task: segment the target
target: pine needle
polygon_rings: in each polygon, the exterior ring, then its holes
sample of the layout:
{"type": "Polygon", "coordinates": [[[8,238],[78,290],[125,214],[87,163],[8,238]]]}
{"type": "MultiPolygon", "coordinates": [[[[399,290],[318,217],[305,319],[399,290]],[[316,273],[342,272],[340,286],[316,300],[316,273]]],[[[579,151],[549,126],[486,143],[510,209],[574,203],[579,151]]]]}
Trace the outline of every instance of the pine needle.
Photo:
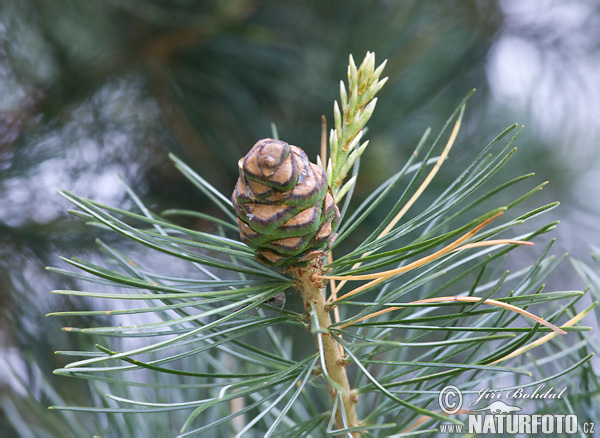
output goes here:
{"type": "MultiPolygon", "coordinates": [[[[376,239],[380,239],[389,233],[402,218],[410,208],[419,198],[424,191],[432,181],[447,157],[457,137],[461,125],[465,107],[463,106],[456,121],[448,141],[441,154],[428,175],[416,191],[393,219],[389,223],[383,231],[378,235],[376,239]]],[[[346,280],[339,282],[336,293],[346,284],[346,280]]],[[[358,262],[350,269],[355,269],[361,266],[362,262],[358,262]]],[[[369,255],[374,251],[369,251],[362,255],[365,257],[369,255]]]]}
{"type": "MultiPolygon", "coordinates": [[[[557,334],[566,334],[566,332],[560,328],[529,312],[516,306],[493,299],[485,299],[482,303],[499,307],[516,312],[533,320],[553,330],[557,334]]],[[[408,304],[420,304],[451,301],[468,302],[480,302],[481,298],[477,297],[459,296],[448,296],[446,297],[436,297],[414,301],[408,304]]],[[[403,308],[401,305],[396,307],[392,307],[367,315],[355,321],[345,324],[339,327],[344,328],[373,317],[403,308]]]]}
{"type": "Polygon", "coordinates": [[[316,276],[320,280],[324,279],[343,280],[374,280],[353,290],[334,300],[328,300],[328,304],[330,305],[370,288],[383,281],[392,277],[419,267],[424,265],[456,250],[460,250],[459,246],[495,219],[503,214],[502,210],[486,220],[450,244],[434,253],[402,267],[378,273],[350,276],[316,276]]]}

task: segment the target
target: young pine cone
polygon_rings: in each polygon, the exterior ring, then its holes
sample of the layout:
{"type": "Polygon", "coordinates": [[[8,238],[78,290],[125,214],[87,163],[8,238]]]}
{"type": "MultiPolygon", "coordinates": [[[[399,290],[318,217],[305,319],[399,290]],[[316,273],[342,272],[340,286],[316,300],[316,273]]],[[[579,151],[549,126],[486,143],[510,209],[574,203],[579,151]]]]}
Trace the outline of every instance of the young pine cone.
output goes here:
{"type": "Polygon", "coordinates": [[[310,162],[302,149],[279,140],[269,138],[258,141],[244,158],[239,160],[239,178],[232,196],[233,204],[237,214],[241,240],[256,250],[257,258],[265,264],[285,267],[300,266],[322,254],[332,243],[336,235],[332,231],[339,220],[340,214],[329,188],[325,172],[318,166],[310,162]]]}

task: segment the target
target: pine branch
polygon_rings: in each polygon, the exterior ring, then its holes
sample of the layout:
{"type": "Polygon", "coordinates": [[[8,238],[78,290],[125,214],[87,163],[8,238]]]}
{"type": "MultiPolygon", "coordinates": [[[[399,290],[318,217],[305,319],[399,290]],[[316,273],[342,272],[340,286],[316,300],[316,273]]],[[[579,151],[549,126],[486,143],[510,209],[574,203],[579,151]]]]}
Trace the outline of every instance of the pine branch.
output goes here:
{"type": "MultiPolygon", "coordinates": [[[[513,157],[516,125],[499,134],[429,206],[409,217],[407,213],[437,174],[456,140],[468,97],[459,104],[431,144],[427,130],[404,168],[381,185],[337,227],[349,204],[347,199],[341,215],[335,204],[355,185],[358,159],[367,144],[360,142],[376,101],[374,97],[386,80],[378,80],[384,65],[374,69],[374,54],[368,54],[359,68],[349,62],[349,93],[341,87],[341,109],[335,104],[335,128],[330,135],[329,188],[322,168],[310,163],[299,148],[273,138],[260,141],[240,164],[240,177],[232,202],[180,160],[172,157],[178,169],[222,211],[219,218],[187,210],[168,210],[164,216],[185,215],[209,220],[217,230],[213,232],[192,231],[150,211],[129,187],[125,188],[140,212],[125,211],[68,193],[60,193],[79,209],[74,213],[102,232],[115,234],[144,249],[131,254],[97,239],[107,262],[63,259],[79,272],[50,268],[54,272],[102,286],[99,290],[58,290],[53,293],[120,304],[99,309],[51,313],[65,317],[105,317],[107,322],[88,327],[65,327],[66,331],[94,337],[97,346],[88,351],[65,351],[60,354],[77,358],[55,374],[83,378],[102,386],[108,397],[89,406],[55,406],[56,411],[84,411],[110,415],[145,411],[175,415],[183,410],[181,436],[202,436],[207,433],[303,436],[314,435],[388,436],[407,432],[429,434],[428,419],[460,423],[459,419],[442,416],[435,408],[437,390],[451,380],[470,392],[499,373],[519,376],[530,386],[575,372],[591,377],[587,337],[541,360],[560,360],[562,369],[550,377],[537,376],[528,352],[543,345],[546,349],[561,336],[584,335],[589,328],[578,324],[596,305],[578,312],[574,305],[586,294],[578,291],[544,291],[544,283],[564,258],[548,255],[553,241],[544,246],[532,264],[509,274],[497,262],[518,248],[530,248],[535,238],[554,229],[556,221],[532,230],[520,231],[525,224],[556,207],[556,202],[516,213],[544,184],[516,193],[506,205],[493,204],[496,195],[527,181],[531,174],[516,177],[475,197],[475,193],[513,157]],[[386,217],[353,249],[333,260],[330,250],[393,196],[386,217]],[[273,301],[294,288],[300,291],[305,313],[273,305],[273,301]],[[155,255],[186,266],[186,273],[177,275],[148,266],[155,255]],[[369,281],[361,286],[342,291],[343,284],[333,286],[326,297],[325,280],[369,281]],[[137,381],[121,373],[142,369],[153,376],[153,381],[137,381]],[[306,349],[296,340],[308,330],[317,347],[306,349]],[[512,324],[520,314],[536,322],[530,328],[512,324]],[[155,401],[135,388],[157,390],[155,401]],[[115,324],[111,319],[125,316],[137,319],[115,324]],[[162,390],[171,388],[172,400],[165,402],[162,390]],[[144,343],[121,343],[127,339],[142,338],[144,343]],[[368,397],[369,405],[358,403],[358,395],[368,397]],[[357,374],[355,381],[348,378],[348,367],[357,374]],[[154,317],[149,321],[138,321],[144,314],[154,317]],[[332,308],[339,312],[333,322],[330,313],[332,308]],[[394,189],[408,178],[399,194],[394,189]],[[354,176],[343,182],[352,167],[354,176]],[[193,388],[193,400],[185,390],[193,388]],[[534,313],[527,308],[540,304],[534,313]]],[[[573,262],[586,278],[597,278],[581,263],[573,262]]]]}

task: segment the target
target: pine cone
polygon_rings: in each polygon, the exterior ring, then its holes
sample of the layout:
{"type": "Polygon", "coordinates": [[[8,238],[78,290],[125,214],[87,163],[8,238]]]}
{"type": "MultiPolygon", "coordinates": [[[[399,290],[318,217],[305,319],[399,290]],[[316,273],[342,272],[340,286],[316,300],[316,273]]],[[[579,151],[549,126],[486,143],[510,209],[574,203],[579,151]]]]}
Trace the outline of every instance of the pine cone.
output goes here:
{"type": "Polygon", "coordinates": [[[301,266],[310,260],[319,257],[331,244],[336,236],[333,230],[339,220],[340,214],[330,190],[325,173],[320,167],[310,162],[302,149],[279,140],[269,138],[258,141],[244,158],[239,160],[239,178],[232,196],[233,204],[237,214],[241,240],[256,250],[257,258],[265,264],[285,267],[294,266],[301,266]]]}

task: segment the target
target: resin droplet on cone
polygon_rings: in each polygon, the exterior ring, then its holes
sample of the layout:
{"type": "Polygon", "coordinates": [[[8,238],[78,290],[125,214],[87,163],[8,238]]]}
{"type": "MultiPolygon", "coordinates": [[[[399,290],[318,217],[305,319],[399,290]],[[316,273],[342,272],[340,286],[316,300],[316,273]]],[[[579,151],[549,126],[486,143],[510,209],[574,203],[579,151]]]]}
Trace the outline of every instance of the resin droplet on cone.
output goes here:
{"type": "Polygon", "coordinates": [[[339,220],[340,214],[329,188],[325,172],[318,166],[310,162],[302,149],[279,140],[269,138],[258,141],[244,158],[239,160],[239,178],[232,196],[233,204],[237,214],[241,240],[256,250],[257,257],[266,264],[282,266],[299,266],[317,257],[330,246],[335,238],[334,228],[339,220]]]}

